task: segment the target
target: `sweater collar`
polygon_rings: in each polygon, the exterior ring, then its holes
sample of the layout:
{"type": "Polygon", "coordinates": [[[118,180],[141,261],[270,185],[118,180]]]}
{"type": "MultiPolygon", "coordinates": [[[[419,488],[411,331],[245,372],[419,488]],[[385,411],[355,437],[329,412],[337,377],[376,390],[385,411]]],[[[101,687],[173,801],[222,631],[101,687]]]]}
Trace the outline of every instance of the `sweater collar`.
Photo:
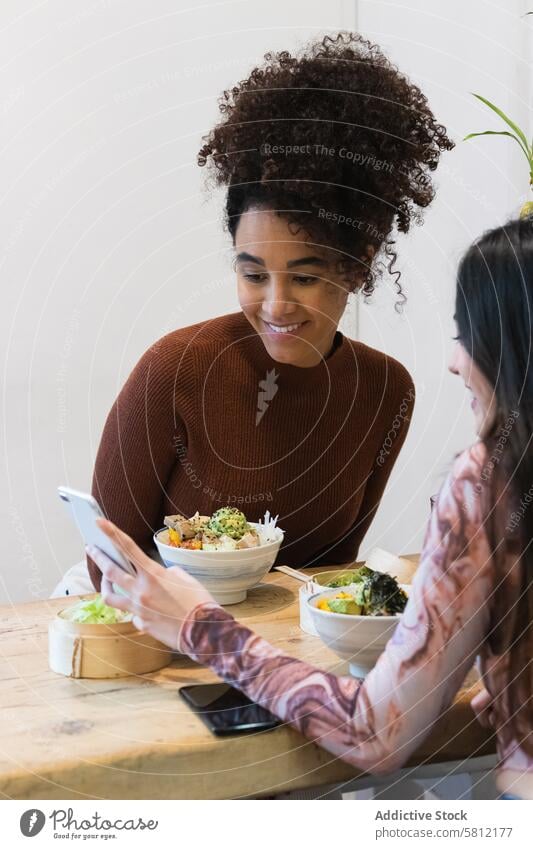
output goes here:
{"type": "Polygon", "coordinates": [[[308,388],[319,385],[326,385],[334,380],[337,374],[345,370],[347,358],[350,358],[347,341],[341,331],[337,330],[334,337],[333,349],[327,358],[321,360],[317,365],[309,367],[301,367],[279,362],[273,359],[269,354],[260,336],[247,319],[243,312],[238,312],[235,316],[242,353],[251,362],[263,377],[267,371],[274,370],[283,384],[296,387],[300,386],[308,388]]]}

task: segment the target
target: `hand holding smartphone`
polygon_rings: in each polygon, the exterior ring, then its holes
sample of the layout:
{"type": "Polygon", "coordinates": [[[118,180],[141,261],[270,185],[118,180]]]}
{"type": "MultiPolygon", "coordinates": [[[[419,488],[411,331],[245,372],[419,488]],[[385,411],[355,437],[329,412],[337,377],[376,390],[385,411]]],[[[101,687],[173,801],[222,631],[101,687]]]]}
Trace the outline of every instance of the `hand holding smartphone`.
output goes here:
{"type": "Polygon", "coordinates": [[[130,575],[136,576],[136,569],[116,548],[108,536],[96,525],[96,519],[105,517],[99,505],[92,495],[75,490],[61,485],[58,489],[59,496],[65,504],[76,524],[86,545],[94,545],[100,549],[119,566],[130,575]]]}

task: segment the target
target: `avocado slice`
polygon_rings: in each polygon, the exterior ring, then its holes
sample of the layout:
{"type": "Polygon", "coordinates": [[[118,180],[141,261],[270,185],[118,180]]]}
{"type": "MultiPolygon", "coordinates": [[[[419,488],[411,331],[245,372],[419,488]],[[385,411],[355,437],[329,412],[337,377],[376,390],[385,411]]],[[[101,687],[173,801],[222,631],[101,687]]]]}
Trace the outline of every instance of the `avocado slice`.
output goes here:
{"type": "Polygon", "coordinates": [[[328,600],[328,605],[331,612],[354,615],[360,615],[362,608],[352,599],[337,599],[333,598],[328,600]]]}

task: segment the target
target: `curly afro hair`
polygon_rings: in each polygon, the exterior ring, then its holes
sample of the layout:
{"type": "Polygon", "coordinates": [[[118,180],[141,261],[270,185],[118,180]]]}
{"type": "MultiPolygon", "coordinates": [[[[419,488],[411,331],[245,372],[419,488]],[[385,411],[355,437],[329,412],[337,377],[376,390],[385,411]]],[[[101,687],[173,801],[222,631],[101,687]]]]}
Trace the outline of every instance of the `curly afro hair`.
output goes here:
{"type": "Polygon", "coordinates": [[[373,292],[376,275],[384,269],[377,255],[382,251],[403,303],[400,272],[394,268],[397,257],[391,235],[395,222],[400,232],[408,232],[413,216],[418,224],[423,220],[415,207],[427,207],[435,194],[428,171],[435,171],[441,151],[456,146],[446,135],[446,128],[436,122],[423,93],[402,74],[377,47],[357,33],[340,32],[335,38],[328,36],[307,46],[298,57],[286,52],[264,54],[265,64],[254,69],[249,77],[221,95],[218,106],[224,118],[203,138],[204,144],[198,154],[198,165],[210,163],[215,184],[227,186],[226,223],[234,242],[240,215],[251,207],[269,207],[288,219],[294,233],[302,229],[315,243],[337,250],[343,270],[351,276],[351,290],[361,287],[366,296],[373,292]]]}

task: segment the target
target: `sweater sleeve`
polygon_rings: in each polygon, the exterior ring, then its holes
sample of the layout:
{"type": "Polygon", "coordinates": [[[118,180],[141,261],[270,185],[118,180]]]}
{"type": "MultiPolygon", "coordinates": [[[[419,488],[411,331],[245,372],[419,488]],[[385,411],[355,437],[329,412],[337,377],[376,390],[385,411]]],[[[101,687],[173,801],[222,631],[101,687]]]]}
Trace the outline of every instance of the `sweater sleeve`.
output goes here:
{"type": "Polygon", "coordinates": [[[373,460],[372,468],[365,485],[363,498],[356,522],[347,534],[332,548],[327,550],[326,557],[328,564],[353,562],[357,557],[360,546],[373,520],[379,506],[388,481],[408,433],[415,401],[415,389],[412,379],[404,367],[395,362],[393,377],[395,384],[394,401],[388,405],[388,414],[384,416],[384,430],[380,440],[377,452],[373,460]]]}
{"type": "MultiPolygon", "coordinates": [[[[190,371],[180,364],[169,335],[158,342],[143,355],[131,373],[109,412],[103,431],[93,473],[92,492],[107,517],[128,534],[145,550],[153,546],[152,535],[162,524],[163,502],[168,478],[177,460],[176,439],[186,441],[185,427],[180,414],[180,398],[194,397],[194,387],[189,387],[190,371]]],[[[87,558],[89,574],[96,589],[100,590],[101,572],[91,559],[87,558]]]]}
{"type": "Polygon", "coordinates": [[[481,522],[473,459],[459,461],[442,488],[431,517],[420,562],[403,616],[375,667],[363,681],[348,676],[338,677],[288,656],[234,620],[232,616],[213,602],[197,606],[185,621],[180,632],[179,649],[212,668],[222,679],[238,687],[248,696],[330,752],[362,770],[382,775],[401,767],[425,739],[438,717],[449,707],[472,665],[488,630],[489,617],[488,604],[492,583],[488,543],[481,522]]]}

